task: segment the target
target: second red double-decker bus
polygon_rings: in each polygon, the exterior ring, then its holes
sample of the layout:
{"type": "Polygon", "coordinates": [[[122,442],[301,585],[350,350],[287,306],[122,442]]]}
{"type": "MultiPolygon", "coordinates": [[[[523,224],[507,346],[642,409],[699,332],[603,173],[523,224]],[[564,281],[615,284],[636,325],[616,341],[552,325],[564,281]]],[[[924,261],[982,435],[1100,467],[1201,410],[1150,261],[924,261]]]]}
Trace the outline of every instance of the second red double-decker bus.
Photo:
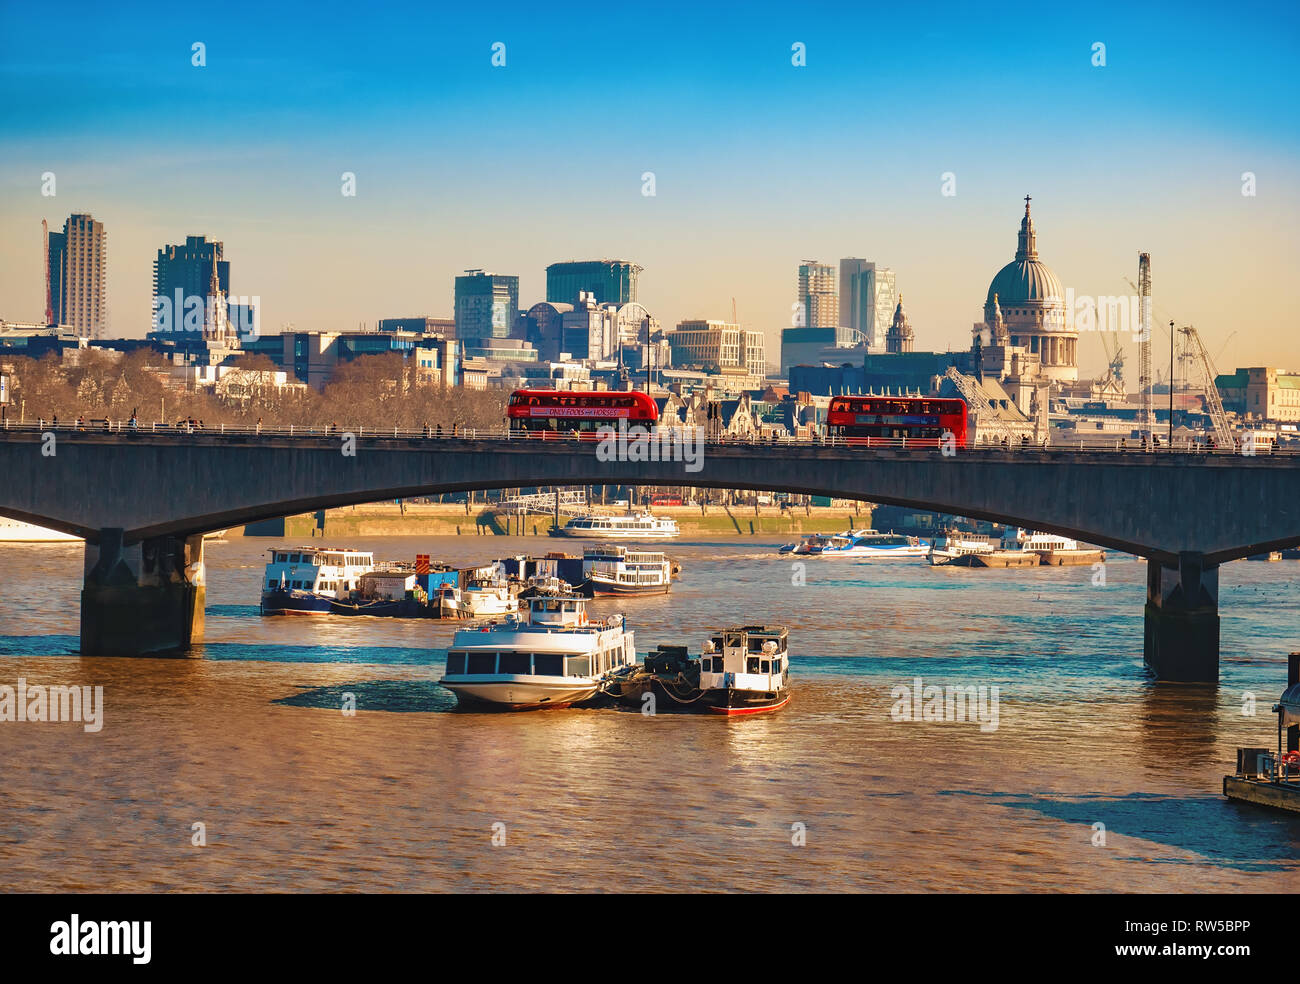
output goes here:
{"type": "Polygon", "coordinates": [[[828,408],[827,422],[828,434],[847,443],[867,446],[908,445],[937,447],[945,440],[945,434],[950,432],[955,447],[967,446],[967,405],[962,399],[953,398],[866,396],[840,396],[832,398],[828,408]]]}
{"type": "Polygon", "coordinates": [[[654,427],[658,419],[658,406],[650,396],[640,391],[565,391],[520,389],[512,393],[507,409],[507,420],[511,429],[538,432],[563,432],[594,433],[600,426],[618,426],[620,419],[629,427],[640,426],[648,429],[654,427]]]}

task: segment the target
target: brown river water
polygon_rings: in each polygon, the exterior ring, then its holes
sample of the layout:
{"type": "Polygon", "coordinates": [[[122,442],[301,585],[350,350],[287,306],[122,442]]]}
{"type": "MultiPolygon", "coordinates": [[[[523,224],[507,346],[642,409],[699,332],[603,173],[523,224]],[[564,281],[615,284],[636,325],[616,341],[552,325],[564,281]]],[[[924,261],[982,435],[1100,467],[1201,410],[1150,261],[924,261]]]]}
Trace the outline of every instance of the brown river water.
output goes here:
{"type": "MultiPolygon", "coordinates": [[[[103,729],[87,733],[79,723],[0,722],[0,771],[7,799],[0,817],[0,868],[9,891],[1029,891],[1294,891],[1300,887],[1300,819],[1228,803],[1219,792],[1239,745],[1272,745],[1276,735],[1268,709],[1285,685],[1285,653],[1300,649],[1300,562],[1236,563],[1221,570],[1222,680],[1217,688],[1154,684],[1140,660],[1145,566],[1129,557],[1108,559],[1103,586],[1089,567],[995,571],[931,569],[923,563],[808,559],[803,585],[775,541],[699,540],[665,545],[684,573],[668,597],[593,602],[593,612],[625,610],[640,652],[664,641],[698,646],[711,629],[738,622],[779,622],[790,626],[794,697],[785,711],[746,719],[579,709],[512,714],[461,713],[437,682],[454,625],[421,620],[260,617],[256,608],[266,550],[282,541],[238,537],[206,547],[208,600],[205,643],[186,659],[84,660],[75,655],[82,547],[0,545],[0,684],[78,684],[104,687],[103,729]],[[997,730],[970,722],[894,721],[891,687],[930,683],[999,687],[997,730]],[[342,714],[343,694],[356,695],[356,716],[342,714]]],[[[460,564],[555,547],[545,539],[388,537],[347,541],[384,559],[411,559],[417,551],[460,564]]]]}

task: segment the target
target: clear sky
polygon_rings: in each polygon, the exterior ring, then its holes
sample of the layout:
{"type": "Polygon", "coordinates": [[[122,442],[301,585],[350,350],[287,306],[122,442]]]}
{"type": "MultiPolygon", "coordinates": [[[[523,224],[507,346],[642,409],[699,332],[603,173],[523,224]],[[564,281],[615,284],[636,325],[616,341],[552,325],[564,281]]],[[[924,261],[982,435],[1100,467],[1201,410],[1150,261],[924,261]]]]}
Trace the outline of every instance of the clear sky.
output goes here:
{"type": "MultiPolygon", "coordinates": [[[[348,328],[386,316],[451,315],[453,276],[469,266],[520,275],[523,306],[544,298],[544,267],[555,260],[617,257],[642,263],[641,299],[666,327],[685,317],[731,318],[767,331],[771,356],[789,319],[799,261],[858,255],[894,269],[921,350],[967,346],[991,278],[1012,256],[1025,193],[1033,195],[1040,255],[1077,294],[1126,294],[1141,250],[1152,252],[1156,316],[1197,325],[1222,368],[1266,363],[1300,368],[1295,308],[1300,207],[1300,7],[1290,4],[908,4],[300,4],[41,4],[0,0],[0,318],[36,321],[44,313],[40,219],[59,229],[69,212],[88,211],[107,225],[112,333],[138,337],[148,328],[155,251],[192,233],[224,241],[235,294],[260,295],[264,328],[348,328]],[[340,194],[342,172],[356,173],[356,197],[340,194]],[[42,173],[56,174],[57,196],[41,197],[42,173]],[[206,66],[192,66],[192,43],[206,45],[206,66]],[[806,66],[792,66],[793,43],[806,45],[806,66]],[[955,174],[956,196],[941,195],[943,173],[955,174]],[[655,172],[655,197],[642,195],[644,171],[655,172]],[[1255,174],[1256,195],[1242,195],[1243,171],[1255,174]],[[490,64],[496,41],[505,43],[505,67],[490,64]],[[1093,66],[1095,41],[1105,44],[1105,66],[1093,66]]],[[[1102,345],[1094,335],[1079,343],[1085,372],[1102,366],[1102,345]]]]}

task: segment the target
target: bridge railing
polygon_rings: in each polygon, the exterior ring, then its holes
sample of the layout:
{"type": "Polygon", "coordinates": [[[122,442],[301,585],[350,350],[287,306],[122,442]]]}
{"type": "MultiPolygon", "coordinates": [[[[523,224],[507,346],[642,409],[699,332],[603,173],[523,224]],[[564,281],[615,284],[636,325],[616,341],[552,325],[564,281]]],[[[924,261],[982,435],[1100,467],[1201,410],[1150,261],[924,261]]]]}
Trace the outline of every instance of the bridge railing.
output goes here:
{"type": "MultiPolygon", "coordinates": [[[[128,439],[137,434],[184,436],[196,435],[247,438],[265,437],[314,439],[342,437],[421,440],[489,440],[557,445],[599,442],[603,436],[593,431],[562,431],[451,427],[391,428],[351,427],[336,424],[231,426],[225,424],[206,426],[189,420],[173,423],[105,418],[79,418],[71,420],[2,421],[0,432],[115,434],[128,439]]],[[[713,447],[786,447],[807,446],[880,451],[930,451],[942,454],[994,451],[1036,454],[1065,451],[1141,454],[1179,453],[1229,455],[1300,455],[1300,448],[1280,448],[1264,443],[1249,451],[1239,446],[1221,448],[1208,441],[1188,439],[1147,447],[1121,436],[1106,441],[1059,439],[1049,444],[1022,440],[977,440],[968,447],[956,447],[938,438],[847,437],[839,435],[816,435],[811,438],[743,436],[694,437],[694,428],[670,427],[660,429],[673,441],[692,432],[692,439],[713,447]]]]}

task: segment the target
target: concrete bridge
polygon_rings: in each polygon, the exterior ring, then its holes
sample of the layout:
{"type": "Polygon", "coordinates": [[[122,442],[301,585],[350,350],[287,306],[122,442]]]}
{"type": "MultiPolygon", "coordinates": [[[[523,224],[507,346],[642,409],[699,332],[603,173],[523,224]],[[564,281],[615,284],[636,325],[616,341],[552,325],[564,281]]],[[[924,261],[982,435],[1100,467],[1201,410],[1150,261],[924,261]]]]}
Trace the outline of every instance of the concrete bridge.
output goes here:
{"type": "Polygon", "coordinates": [[[681,461],[602,461],[592,443],[404,436],[310,437],[262,434],[42,433],[0,430],[0,514],[80,535],[86,539],[80,646],[86,655],[125,655],[182,650],[203,635],[203,533],[274,517],[385,499],[471,490],[543,485],[636,484],[748,489],[827,495],[946,512],[1057,533],[1148,559],[1144,652],[1147,662],[1160,679],[1217,681],[1219,648],[1218,565],[1253,554],[1300,544],[1300,456],[974,449],[946,456],[936,449],[859,449],[800,443],[707,445],[696,472],[681,461]]]}

